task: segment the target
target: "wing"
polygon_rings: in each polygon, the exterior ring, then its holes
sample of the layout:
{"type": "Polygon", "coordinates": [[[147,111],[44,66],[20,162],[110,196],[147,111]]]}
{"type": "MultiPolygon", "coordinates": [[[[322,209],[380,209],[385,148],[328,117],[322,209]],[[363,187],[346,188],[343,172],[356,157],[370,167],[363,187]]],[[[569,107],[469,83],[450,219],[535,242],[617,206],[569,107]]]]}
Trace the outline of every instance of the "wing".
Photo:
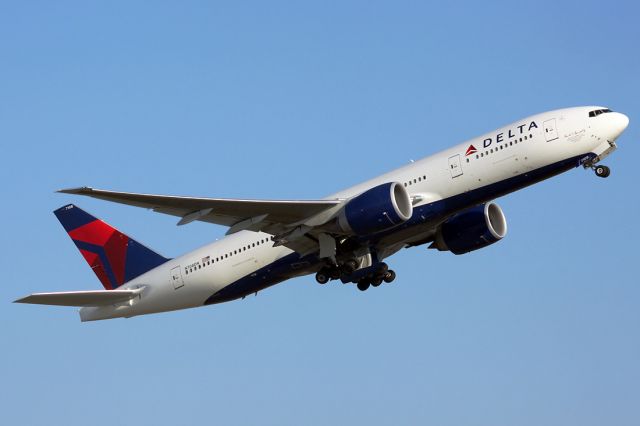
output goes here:
{"type": "Polygon", "coordinates": [[[181,217],[180,225],[196,220],[232,227],[242,221],[248,219],[253,219],[252,224],[260,223],[265,224],[273,224],[294,225],[339,204],[341,200],[324,200],[308,201],[286,200],[260,200],[226,199],[160,195],[120,192],[103,190],[86,187],[65,189],[57,191],[63,193],[88,196],[113,202],[151,209],[158,212],[181,217]]]}
{"type": "Polygon", "coordinates": [[[181,218],[177,225],[183,225],[196,220],[230,227],[227,234],[243,230],[262,231],[277,235],[290,235],[298,228],[302,227],[301,235],[289,239],[283,244],[303,254],[317,247],[317,241],[305,236],[311,228],[328,220],[341,206],[344,200],[337,199],[329,200],[261,200],[227,199],[145,194],[110,191],[86,187],[58,190],[62,193],[88,196],[108,201],[151,209],[156,212],[177,216],[181,218]]]}
{"type": "Polygon", "coordinates": [[[13,303],[20,303],[82,307],[89,306],[105,306],[128,301],[136,297],[141,293],[142,289],[137,289],[133,290],[106,290],[84,291],[55,292],[53,293],[35,293],[15,301],[13,303]]]}

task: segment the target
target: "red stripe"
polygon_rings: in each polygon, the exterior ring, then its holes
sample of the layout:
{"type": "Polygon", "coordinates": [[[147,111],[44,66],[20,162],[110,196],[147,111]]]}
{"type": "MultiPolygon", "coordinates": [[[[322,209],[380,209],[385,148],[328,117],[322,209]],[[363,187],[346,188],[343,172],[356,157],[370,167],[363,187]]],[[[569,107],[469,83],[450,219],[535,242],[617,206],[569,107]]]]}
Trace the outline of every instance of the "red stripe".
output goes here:
{"type": "Polygon", "coordinates": [[[95,253],[84,250],[79,250],[100,281],[105,289],[109,290],[113,289],[109,280],[106,273],[105,268],[102,262],[97,254],[95,253]]]}
{"type": "Polygon", "coordinates": [[[111,237],[104,246],[105,251],[112,270],[118,285],[122,285],[125,280],[125,273],[126,257],[127,245],[129,240],[127,236],[117,231],[112,234],[111,237]]]}
{"type": "Polygon", "coordinates": [[[99,220],[94,221],[75,229],[69,232],[69,236],[73,239],[100,246],[104,246],[105,244],[116,230],[107,224],[99,220]]]}

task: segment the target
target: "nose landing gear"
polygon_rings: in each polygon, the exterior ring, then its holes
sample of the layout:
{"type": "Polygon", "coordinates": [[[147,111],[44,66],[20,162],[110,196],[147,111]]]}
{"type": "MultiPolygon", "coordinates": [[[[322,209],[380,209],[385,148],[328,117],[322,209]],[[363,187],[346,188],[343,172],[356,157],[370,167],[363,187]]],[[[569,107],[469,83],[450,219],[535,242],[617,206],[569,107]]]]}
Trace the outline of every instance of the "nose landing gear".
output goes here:
{"type": "Polygon", "coordinates": [[[603,178],[609,177],[610,173],[610,168],[606,166],[602,165],[597,165],[593,167],[594,173],[595,171],[596,176],[603,178]]]}

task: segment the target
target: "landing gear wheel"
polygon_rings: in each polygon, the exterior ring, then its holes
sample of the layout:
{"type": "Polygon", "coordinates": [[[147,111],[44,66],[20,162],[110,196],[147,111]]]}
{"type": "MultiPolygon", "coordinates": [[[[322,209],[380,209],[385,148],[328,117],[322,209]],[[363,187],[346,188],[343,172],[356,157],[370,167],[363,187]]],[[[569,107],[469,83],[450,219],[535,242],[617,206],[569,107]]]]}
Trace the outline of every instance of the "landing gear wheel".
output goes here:
{"type": "Polygon", "coordinates": [[[357,288],[361,291],[365,291],[369,288],[370,284],[370,282],[366,280],[362,280],[357,283],[357,288]]]}
{"type": "Polygon", "coordinates": [[[336,267],[337,268],[332,268],[330,272],[330,278],[334,280],[339,279],[341,275],[340,270],[336,267]]]}
{"type": "Polygon", "coordinates": [[[603,178],[607,178],[610,174],[610,168],[606,166],[602,165],[597,165],[594,169],[596,176],[603,178]]]}
{"type": "Polygon", "coordinates": [[[395,271],[391,270],[388,270],[383,279],[386,283],[390,283],[394,281],[396,277],[396,275],[395,271]]]}
{"type": "Polygon", "coordinates": [[[357,268],[358,267],[358,263],[355,259],[350,259],[345,262],[342,266],[342,272],[346,275],[352,274],[357,268]]]}
{"type": "Polygon", "coordinates": [[[373,287],[377,287],[382,284],[383,278],[379,277],[375,277],[371,282],[371,284],[373,287]]]}
{"type": "Polygon", "coordinates": [[[316,281],[320,284],[325,284],[329,281],[330,277],[323,271],[319,271],[316,275],[315,277],[316,281]]]}

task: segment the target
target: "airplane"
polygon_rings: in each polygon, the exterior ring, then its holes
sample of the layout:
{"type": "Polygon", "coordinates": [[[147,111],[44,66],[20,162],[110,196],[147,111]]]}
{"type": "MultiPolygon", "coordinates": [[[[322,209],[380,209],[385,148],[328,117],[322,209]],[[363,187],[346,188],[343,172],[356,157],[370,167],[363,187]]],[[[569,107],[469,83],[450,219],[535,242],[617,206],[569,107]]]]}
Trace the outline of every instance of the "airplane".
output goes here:
{"type": "Polygon", "coordinates": [[[507,224],[503,210],[492,200],[578,167],[593,170],[598,177],[607,178],[611,169],[599,163],[617,148],[616,141],[629,124],[628,116],[605,107],[590,106],[554,110],[531,116],[319,200],[257,200],[186,197],[110,191],[85,187],[64,189],[57,192],[86,196],[148,209],[180,218],[178,225],[201,221],[228,227],[226,237],[176,258],[166,258],[72,204],[57,209],[54,213],[102,284],[105,290],[36,293],[14,301],[20,303],[71,306],[79,307],[81,322],[142,315],[210,305],[240,299],[289,279],[315,273],[316,282],[323,284],[333,280],[355,285],[361,291],[394,281],[396,274],[384,261],[402,249],[429,244],[428,248],[460,255],[495,244],[507,235],[507,224]]]}

